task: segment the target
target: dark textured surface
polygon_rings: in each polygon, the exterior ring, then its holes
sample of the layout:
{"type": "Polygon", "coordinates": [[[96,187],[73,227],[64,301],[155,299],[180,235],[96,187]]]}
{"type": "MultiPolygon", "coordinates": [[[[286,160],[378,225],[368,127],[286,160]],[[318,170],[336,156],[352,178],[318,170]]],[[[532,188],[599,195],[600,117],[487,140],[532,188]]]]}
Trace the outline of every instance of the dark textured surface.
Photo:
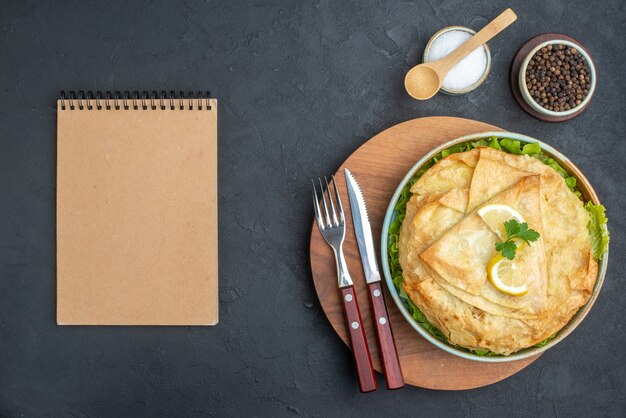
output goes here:
{"type": "Polygon", "coordinates": [[[415,3],[382,1],[260,2],[247,1],[171,2],[1,2],[0,12],[0,416],[341,416],[623,416],[626,412],[626,352],[624,252],[626,156],[625,131],[624,46],[625,9],[622,1],[485,1],[432,1],[415,3]],[[591,314],[571,336],[518,375],[490,387],[458,393],[437,392],[408,387],[400,391],[359,395],[350,355],[323,316],[310,281],[307,249],[311,218],[309,177],[331,172],[366,139],[397,122],[425,115],[447,115],[474,118],[543,139],[565,153],[584,171],[608,209],[612,234],[611,262],[603,290],[591,314]],[[155,89],[211,89],[220,101],[220,325],[213,328],[159,328],[63,327],[55,326],[55,100],[60,89],[155,89]],[[508,65],[518,47],[530,37],[549,31],[566,33],[582,41],[595,57],[600,81],[593,103],[581,117],[563,124],[543,124],[522,112],[508,90],[508,65]],[[403,92],[402,79],[409,66],[417,63],[430,34],[446,25],[459,24],[478,29],[509,5],[519,14],[519,21],[490,43],[495,67],[484,86],[463,98],[439,95],[427,102],[414,102],[403,92]]]}

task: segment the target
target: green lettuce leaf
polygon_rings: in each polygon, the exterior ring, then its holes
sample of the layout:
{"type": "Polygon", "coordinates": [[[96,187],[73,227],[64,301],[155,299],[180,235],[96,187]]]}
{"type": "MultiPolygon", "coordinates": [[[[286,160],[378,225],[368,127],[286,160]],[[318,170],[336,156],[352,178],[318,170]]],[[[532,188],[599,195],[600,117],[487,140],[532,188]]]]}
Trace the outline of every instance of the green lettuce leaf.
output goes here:
{"type": "Polygon", "coordinates": [[[539,144],[537,143],[528,143],[523,146],[521,153],[526,155],[530,155],[532,156],[536,154],[540,154],[541,153],[541,149],[539,144]]]}
{"type": "Polygon", "coordinates": [[[590,216],[590,219],[588,225],[592,246],[592,251],[593,255],[596,259],[600,259],[605,252],[607,251],[610,239],[610,235],[607,228],[607,224],[608,220],[605,214],[605,207],[602,205],[596,205],[589,201],[584,206],[590,216]]]}
{"type": "Polygon", "coordinates": [[[545,346],[546,345],[556,337],[557,333],[554,334],[542,341],[534,345],[534,347],[540,348],[545,346]]]}
{"type": "Polygon", "coordinates": [[[500,140],[501,148],[502,146],[503,151],[513,154],[517,154],[518,155],[522,153],[521,146],[521,142],[518,140],[514,140],[506,138],[504,138],[500,140]]]}
{"type": "Polygon", "coordinates": [[[557,161],[550,157],[542,153],[539,153],[531,156],[538,159],[553,169],[563,177],[565,182],[569,189],[573,192],[580,198],[581,194],[576,188],[576,178],[572,176],[564,169],[559,165],[557,161]]]}

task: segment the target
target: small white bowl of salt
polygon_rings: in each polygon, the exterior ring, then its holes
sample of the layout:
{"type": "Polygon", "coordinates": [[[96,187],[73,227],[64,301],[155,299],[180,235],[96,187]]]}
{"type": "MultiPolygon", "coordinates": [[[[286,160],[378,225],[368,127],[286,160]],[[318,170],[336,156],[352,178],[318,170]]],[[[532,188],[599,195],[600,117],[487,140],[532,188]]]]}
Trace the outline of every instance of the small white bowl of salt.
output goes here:
{"type": "MultiPolygon", "coordinates": [[[[448,72],[441,85],[441,91],[451,95],[459,95],[467,93],[475,89],[482,84],[486,79],[491,67],[491,56],[490,51],[487,45],[483,44],[463,59],[448,72]]],[[[436,61],[442,59],[464,43],[477,32],[469,28],[460,26],[451,26],[442,29],[434,34],[426,46],[423,58],[424,62],[436,61]]]]}

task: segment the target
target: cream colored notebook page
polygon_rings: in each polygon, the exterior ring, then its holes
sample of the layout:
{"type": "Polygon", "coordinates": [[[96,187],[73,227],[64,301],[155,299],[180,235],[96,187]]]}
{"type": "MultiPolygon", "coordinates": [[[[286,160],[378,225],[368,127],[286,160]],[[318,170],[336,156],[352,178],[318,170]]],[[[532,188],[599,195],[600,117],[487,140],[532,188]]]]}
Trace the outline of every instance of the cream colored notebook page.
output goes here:
{"type": "Polygon", "coordinates": [[[57,101],[58,120],[57,133],[57,323],[61,325],[213,325],[218,322],[217,209],[217,103],[216,99],[165,96],[142,99],[140,94],[124,95],[105,93],[85,99],[72,96],[57,101]]]}

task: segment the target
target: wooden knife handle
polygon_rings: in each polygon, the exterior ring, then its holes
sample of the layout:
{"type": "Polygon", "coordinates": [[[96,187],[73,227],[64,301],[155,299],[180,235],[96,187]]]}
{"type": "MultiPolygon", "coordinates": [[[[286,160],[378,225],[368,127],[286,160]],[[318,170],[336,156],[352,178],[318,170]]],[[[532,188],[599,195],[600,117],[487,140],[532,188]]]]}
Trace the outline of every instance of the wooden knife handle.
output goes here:
{"type": "Polygon", "coordinates": [[[368,286],[374,314],[374,321],[376,328],[383,369],[388,389],[397,389],[401,388],[405,385],[402,374],[390,322],[381,284],[380,282],[369,283],[368,286]]]}
{"type": "Polygon", "coordinates": [[[351,344],[358,376],[360,391],[365,393],[377,390],[377,383],[374,372],[362,321],[354,288],[354,286],[348,286],[340,289],[342,296],[342,303],[348,330],[350,335],[351,344]]]}

